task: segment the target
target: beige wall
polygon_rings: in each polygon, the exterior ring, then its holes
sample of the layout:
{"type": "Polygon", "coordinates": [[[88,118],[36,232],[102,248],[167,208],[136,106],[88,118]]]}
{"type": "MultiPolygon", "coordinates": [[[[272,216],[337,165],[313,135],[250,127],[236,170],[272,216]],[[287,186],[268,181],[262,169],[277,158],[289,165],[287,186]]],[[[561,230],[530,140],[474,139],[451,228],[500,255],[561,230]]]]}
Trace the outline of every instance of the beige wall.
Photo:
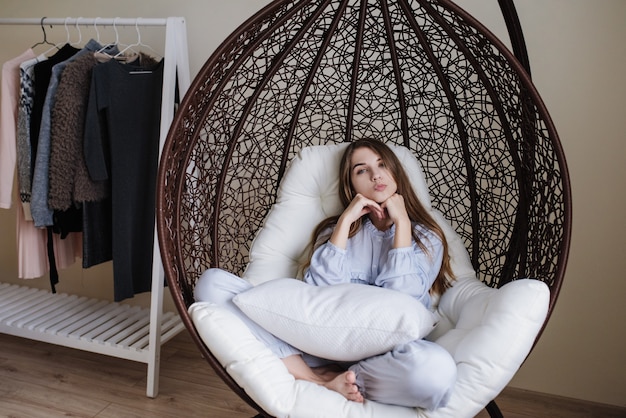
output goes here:
{"type": "MultiPolygon", "coordinates": [[[[568,161],[574,197],[574,220],[573,239],[566,279],[553,316],[542,338],[510,385],[520,388],[605,403],[626,406],[626,329],[622,322],[626,317],[626,305],[621,301],[626,294],[625,270],[626,226],[622,213],[626,202],[626,170],[623,161],[626,156],[626,115],[624,103],[626,84],[622,78],[626,71],[626,2],[619,0],[524,0],[517,4],[527,43],[534,81],[550,112],[561,138],[568,161]]],[[[0,0],[0,17],[97,17],[152,17],[183,16],[187,19],[192,78],[223,38],[245,19],[269,1],[265,0],[188,0],[178,1],[162,0],[87,2],[80,0],[0,0]]],[[[86,270],[74,268],[61,272],[59,291],[110,299],[112,295],[111,265],[106,264],[86,270]]],[[[18,282],[15,242],[15,211],[0,209],[0,281],[18,282]]],[[[10,59],[40,39],[41,31],[35,27],[0,26],[0,63],[10,59]]],[[[458,2],[500,36],[507,38],[496,0],[464,0],[458,2]]],[[[162,50],[162,29],[143,29],[141,38],[156,49],[162,50]]],[[[49,39],[59,43],[65,39],[64,28],[49,29],[49,39]]],[[[132,43],[136,37],[133,28],[122,33],[122,40],[132,43]]],[[[24,284],[47,288],[47,277],[30,281],[24,284]]],[[[104,41],[112,39],[111,28],[100,31],[104,41]]],[[[141,295],[130,302],[147,305],[147,295],[141,295]]],[[[83,40],[96,33],[83,28],[83,40]]],[[[166,292],[166,307],[172,307],[166,292]]]]}
{"type": "Polygon", "coordinates": [[[626,107],[624,103],[626,87],[623,77],[626,72],[626,2],[621,0],[571,1],[542,1],[544,13],[534,11],[528,6],[519,11],[525,23],[534,78],[559,132],[569,164],[574,201],[572,246],[565,283],[554,316],[547,329],[545,337],[514,384],[535,389],[626,406],[626,327],[621,323],[626,317],[626,305],[623,300],[626,293],[625,269],[626,227],[623,210],[626,200],[626,107]]]}

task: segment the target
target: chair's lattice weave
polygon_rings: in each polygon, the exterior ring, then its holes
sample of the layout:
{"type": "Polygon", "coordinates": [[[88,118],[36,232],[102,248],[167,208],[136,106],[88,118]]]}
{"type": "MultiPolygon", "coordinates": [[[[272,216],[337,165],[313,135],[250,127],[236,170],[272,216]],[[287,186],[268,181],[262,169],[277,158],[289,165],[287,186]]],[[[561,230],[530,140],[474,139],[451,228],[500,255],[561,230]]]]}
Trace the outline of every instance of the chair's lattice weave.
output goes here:
{"type": "Polygon", "coordinates": [[[371,136],[411,148],[425,169],[435,207],[445,215],[465,240],[480,279],[494,288],[518,277],[535,277],[549,284],[554,304],[564,272],[569,244],[571,203],[567,171],[559,140],[545,107],[521,65],[501,43],[472,18],[447,0],[293,0],[274,2],[239,28],[210,58],[195,79],[178,112],[166,142],[159,175],[158,210],[159,238],[167,279],[181,311],[191,304],[194,283],[207,266],[221,267],[237,274],[244,271],[251,242],[274,200],[286,164],[301,147],[371,136]]]}

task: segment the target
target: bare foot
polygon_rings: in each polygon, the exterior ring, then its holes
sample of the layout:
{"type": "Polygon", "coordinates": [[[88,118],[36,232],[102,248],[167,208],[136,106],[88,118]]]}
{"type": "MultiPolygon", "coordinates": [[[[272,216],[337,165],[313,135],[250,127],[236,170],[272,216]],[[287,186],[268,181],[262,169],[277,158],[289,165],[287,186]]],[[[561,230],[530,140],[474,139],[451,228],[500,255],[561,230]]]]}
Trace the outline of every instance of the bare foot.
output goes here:
{"type": "MultiPolygon", "coordinates": [[[[356,378],[354,372],[350,371],[346,371],[323,383],[323,386],[339,393],[351,401],[362,403],[364,399],[356,384],[356,378]]],[[[326,375],[329,373],[323,373],[326,375]]]]}
{"type": "Polygon", "coordinates": [[[356,376],[354,372],[350,371],[344,371],[333,366],[328,366],[312,369],[304,362],[301,355],[295,354],[281,359],[287,368],[287,369],[295,378],[312,382],[323,386],[330,390],[336,391],[351,401],[362,403],[364,399],[356,384],[356,376]]]}

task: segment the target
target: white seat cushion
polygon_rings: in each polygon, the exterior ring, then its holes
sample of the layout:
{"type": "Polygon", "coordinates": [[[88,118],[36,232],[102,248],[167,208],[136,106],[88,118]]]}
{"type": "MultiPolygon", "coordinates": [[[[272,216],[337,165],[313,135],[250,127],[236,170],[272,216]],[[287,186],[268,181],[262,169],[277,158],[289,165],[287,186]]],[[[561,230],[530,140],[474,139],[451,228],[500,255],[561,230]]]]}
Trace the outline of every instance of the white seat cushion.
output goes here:
{"type": "MultiPolygon", "coordinates": [[[[440,299],[437,310],[442,320],[427,338],[439,343],[451,353],[458,365],[458,380],[447,407],[432,411],[385,405],[369,401],[362,404],[347,401],[339,395],[314,384],[293,379],[279,359],[253,337],[239,319],[220,308],[206,303],[196,303],[190,307],[191,316],[202,338],[221,363],[254,400],[268,412],[276,416],[351,418],[370,417],[445,417],[454,418],[473,417],[505,387],[526,357],[546,317],[549,300],[549,289],[544,283],[528,279],[515,281],[497,290],[488,287],[476,279],[469,257],[461,239],[440,213],[431,207],[427,186],[419,164],[407,148],[397,147],[393,149],[405,166],[418,196],[443,229],[449,243],[452,267],[458,281],[440,299]]],[[[292,162],[283,180],[275,204],[254,241],[250,253],[250,262],[244,277],[255,285],[272,279],[294,277],[306,256],[304,252],[314,227],[325,217],[339,213],[341,207],[337,194],[339,160],[346,145],[342,144],[304,148],[292,162]]]]}

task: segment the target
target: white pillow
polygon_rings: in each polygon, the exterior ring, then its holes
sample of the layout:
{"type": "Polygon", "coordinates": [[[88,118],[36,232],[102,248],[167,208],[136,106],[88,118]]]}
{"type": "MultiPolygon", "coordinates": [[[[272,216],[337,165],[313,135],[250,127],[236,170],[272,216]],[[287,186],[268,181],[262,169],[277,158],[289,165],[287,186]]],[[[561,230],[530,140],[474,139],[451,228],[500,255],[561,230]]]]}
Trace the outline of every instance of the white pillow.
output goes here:
{"type": "Polygon", "coordinates": [[[314,286],[295,279],[275,279],[256,286],[236,296],[233,301],[248,317],[282,340],[305,352],[322,358],[339,361],[356,361],[389,351],[396,345],[423,338],[436,326],[436,316],[415,298],[397,291],[368,285],[351,283],[329,286],[314,286]]]}

